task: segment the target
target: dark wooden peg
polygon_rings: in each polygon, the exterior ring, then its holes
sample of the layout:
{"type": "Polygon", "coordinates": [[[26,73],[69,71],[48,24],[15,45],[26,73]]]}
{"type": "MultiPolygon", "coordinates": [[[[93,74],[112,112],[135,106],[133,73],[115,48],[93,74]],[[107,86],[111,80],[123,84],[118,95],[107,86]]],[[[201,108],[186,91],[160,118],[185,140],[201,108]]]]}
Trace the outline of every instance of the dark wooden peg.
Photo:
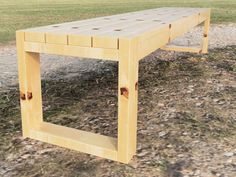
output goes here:
{"type": "Polygon", "coordinates": [[[129,93],[128,88],[124,87],[120,88],[121,95],[122,95],[128,99],[129,93]]]}
{"type": "Polygon", "coordinates": [[[20,92],[20,99],[22,100],[26,100],[26,95],[22,92],[20,92]]]}
{"type": "Polygon", "coordinates": [[[32,92],[27,92],[27,99],[30,100],[33,98],[32,92]]]}
{"type": "Polygon", "coordinates": [[[135,89],[137,92],[138,88],[138,82],[136,82],[135,85],[135,89]]]}

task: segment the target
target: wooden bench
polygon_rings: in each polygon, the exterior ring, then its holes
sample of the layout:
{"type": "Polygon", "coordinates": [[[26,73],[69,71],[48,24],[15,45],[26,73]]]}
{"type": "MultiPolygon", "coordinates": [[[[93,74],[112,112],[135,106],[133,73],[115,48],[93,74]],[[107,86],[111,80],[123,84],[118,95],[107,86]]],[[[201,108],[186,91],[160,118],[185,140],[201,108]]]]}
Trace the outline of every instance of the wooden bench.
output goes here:
{"type": "Polygon", "coordinates": [[[138,82],[138,72],[139,60],[148,55],[157,49],[202,53],[206,53],[208,46],[208,34],[210,19],[210,10],[199,8],[159,8],[91,19],[35,28],[16,31],[19,73],[20,96],[22,119],[23,137],[27,137],[60,146],[117,161],[127,164],[136,152],[137,118],[138,82]],[[114,138],[83,131],[65,127],[49,123],[43,121],[40,68],[40,53],[74,56],[78,57],[100,59],[118,61],[119,65],[118,94],[118,137],[114,138]],[[168,43],[204,21],[203,41],[201,46],[195,48],[175,46],[167,46],[168,43]]]}

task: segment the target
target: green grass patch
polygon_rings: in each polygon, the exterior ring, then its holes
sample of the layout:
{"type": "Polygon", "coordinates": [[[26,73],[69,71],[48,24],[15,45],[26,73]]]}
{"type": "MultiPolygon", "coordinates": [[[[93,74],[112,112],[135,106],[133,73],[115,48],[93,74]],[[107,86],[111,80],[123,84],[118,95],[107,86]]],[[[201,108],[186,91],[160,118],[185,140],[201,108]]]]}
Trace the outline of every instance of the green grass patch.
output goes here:
{"type": "Polygon", "coordinates": [[[114,0],[95,0],[87,1],[83,0],[79,1],[73,0],[52,0],[48,1],[44,0],[36,0],[38,1],[30,0],[17,0],[19,1],[11,0],[0,0],[0,17],[0,43],[4,43],[15,40],[15,30],[38,26],[77,20],[95,17],[115,14],[133,11],[155,8],[160,7],[203,7],[212,8],[212,22],[216,23],[227,22],[236,22],[236,4],[235,0],[191,0],[187,1],[173,0],[159,0],[161,1],[151,0],[147,1],[143,0],[122,0],[118,1],[114,0]]]}

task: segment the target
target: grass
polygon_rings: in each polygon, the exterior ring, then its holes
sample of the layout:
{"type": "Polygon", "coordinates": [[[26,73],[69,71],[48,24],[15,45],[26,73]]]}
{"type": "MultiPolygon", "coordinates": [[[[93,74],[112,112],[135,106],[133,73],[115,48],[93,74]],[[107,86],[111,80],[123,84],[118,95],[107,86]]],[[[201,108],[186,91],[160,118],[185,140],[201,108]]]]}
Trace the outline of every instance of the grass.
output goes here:
{"type": "Polygon", "coordinates": [[[4,43],[15,40],[15,31],[20,29],[37,26],[76,20],[94,17],[98,16],[102,16],[121,13],[124,12],[134,11],[152,8],[172,6],[177,7],[203,7],[212,8],[213,11],[212,16],[212,22],[216,23],[229,22],[236,22],[236,0],[183,0],[135,0],[90,0],[92,1],[82,0],[78,1],[74,0],[15,0],[0,0],[0,43],[4,43]]]}

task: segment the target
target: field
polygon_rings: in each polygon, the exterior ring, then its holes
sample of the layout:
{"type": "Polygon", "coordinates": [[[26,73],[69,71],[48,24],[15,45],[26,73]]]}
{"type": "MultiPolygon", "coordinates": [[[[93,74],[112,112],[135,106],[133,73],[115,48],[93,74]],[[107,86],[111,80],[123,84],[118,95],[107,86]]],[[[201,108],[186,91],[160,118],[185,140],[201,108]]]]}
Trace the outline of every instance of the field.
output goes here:
{"type": "Polygon", "coordinates": [[[236,0],[191,0],[187,1],[175,0],[161,0],[157,1],[153,0],[118,0],[93,0],[89,1],[83,0],[78,1],[74,0],[27,0],[7,0],[0,0],[0,43],[6,43],[15,40],[15,31],[24,28],[37,26],[76,20],[89,18],[98,16],[102,16],[121,13],[124,12],[134,11],[153,8],[170,6],[175,7],[203,7],[212,8],[212,22],[217,23],[236,22],[236,0]]]}

